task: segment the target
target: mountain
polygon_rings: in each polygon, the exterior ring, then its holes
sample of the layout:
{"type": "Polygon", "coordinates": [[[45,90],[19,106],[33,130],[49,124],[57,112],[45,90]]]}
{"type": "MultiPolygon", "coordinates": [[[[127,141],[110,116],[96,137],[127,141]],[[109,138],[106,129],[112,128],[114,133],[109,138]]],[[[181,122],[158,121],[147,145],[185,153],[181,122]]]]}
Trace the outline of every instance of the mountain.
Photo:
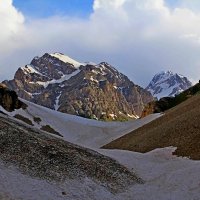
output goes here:
{"type": "Polygon", "coordinates": [[[159,99],[163,97],[172,96],[174,96],[187,89],[192,86],[192,83],[185,77],[179,74],[171,72],[172,71],[162,71],[154,76],[152,80],[149,84],[146,89],[151,92],[151,94],[159,99]]]}
{"type": "Polygon", "coordinates": [[[145,104],[153,100],[152,95],[146,90],[135,84],[127,78],[128,77],[117,71],[114,67],[107,63],[103,62],[99,64],[89,63],[81,63],[72,59],[65,55],[58,53],[50,54],[46,53],[41,57],[35,57],[30,64],[20,68],[16,72],[13,80],[2,82],[9,88],[15,91],[22,98],[46,107],[65,113],[81,116],[83,117],[104,120],[126,120],[132,118],[137,118],[140,116],[145,104]]]}

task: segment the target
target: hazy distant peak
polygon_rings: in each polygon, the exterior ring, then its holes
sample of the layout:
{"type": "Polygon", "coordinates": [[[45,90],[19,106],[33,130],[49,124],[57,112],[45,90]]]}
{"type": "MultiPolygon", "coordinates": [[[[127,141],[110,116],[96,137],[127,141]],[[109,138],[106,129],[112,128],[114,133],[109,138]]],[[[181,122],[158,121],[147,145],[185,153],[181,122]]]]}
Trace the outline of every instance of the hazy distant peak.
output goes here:
{"type": "Polygon", "coordinates": [[[187,89],[192,86],[192,84],[187,77],[184,77],[183,75],[176,73],[173,72],[169,70],[167,71],[162,71],[154,76],[152,80],[149,84],[146,89],[151,92],[151,94],[155,97],[160,98],[168,96],[174,96],[187,89]]]}

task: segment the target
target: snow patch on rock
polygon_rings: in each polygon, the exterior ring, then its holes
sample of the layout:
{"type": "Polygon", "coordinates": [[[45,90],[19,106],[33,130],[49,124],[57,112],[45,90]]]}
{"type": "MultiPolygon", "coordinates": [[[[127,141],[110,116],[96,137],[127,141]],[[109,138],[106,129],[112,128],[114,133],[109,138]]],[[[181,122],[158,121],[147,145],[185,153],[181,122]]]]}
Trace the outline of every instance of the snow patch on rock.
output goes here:
{"type": "Polygon", "coordinates": [[[63,62],[65,63],[69,63],[73,65],[74,65],[75,68],[79,68],[81,65],[86,65],[83,63],[81,63],[69,57],[68,56],[61,53],[54,53],[49,55],[52,55],[50,56],[57,58],[63,62]]]}

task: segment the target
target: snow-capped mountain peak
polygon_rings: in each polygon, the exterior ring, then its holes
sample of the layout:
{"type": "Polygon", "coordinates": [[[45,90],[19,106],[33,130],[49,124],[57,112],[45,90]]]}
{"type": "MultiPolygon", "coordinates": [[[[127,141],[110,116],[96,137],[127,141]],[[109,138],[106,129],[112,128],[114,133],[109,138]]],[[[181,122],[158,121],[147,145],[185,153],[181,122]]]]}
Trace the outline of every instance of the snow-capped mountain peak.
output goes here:
{"type": "Polygon", "coordinates": [[[171,71],[161,71],[161,72],[156,74],[153,78],[151,82],[149,84],[146,89],[151,92],[153,96],[158,98],[159,99],[163,97],[170,96],[174,96],[187,89],[192,86],[192,84],[188,79],[188,78],[176,73],[174,73],[171,71]]]}
{"type": "Polygon", "coordinates": [[[162,71],[159,73],[155,74],[155,75],[149,85],[160,84],[167,80],[174,75],[176,75],[171,71],[162,71]]]}
{"type": "Polygon", "coordinates": [[[136,118],[140,115],[145,104],[153,100],[152,96],[149,92],[135,84],[126,76],[109,64],[105,62],[102,62],[98,64],[91,63],[91,62],[83,64],[77,61],[72,59],[65,55],[60,53],[52,53],[54,54],[45,53],[43,56],[34,58],[29,65],[19,69],[16,72],[13,80],[3,82],[9,87],[9,88],[16,91],[20,97],[46,107],[57,110],[61,112],[89,118],[105,120],[124,120],[136,118]]]}
{"type": "Polygon", "coordinates": [[[78,68],[82,65],[86,65],[83,63],[81,63],[69,57],[68,56],[61,53],[54,53],[49,55],[60,60],[65,63],[69,63],[73,65],[74,65],[75,68],[78,68]]]}

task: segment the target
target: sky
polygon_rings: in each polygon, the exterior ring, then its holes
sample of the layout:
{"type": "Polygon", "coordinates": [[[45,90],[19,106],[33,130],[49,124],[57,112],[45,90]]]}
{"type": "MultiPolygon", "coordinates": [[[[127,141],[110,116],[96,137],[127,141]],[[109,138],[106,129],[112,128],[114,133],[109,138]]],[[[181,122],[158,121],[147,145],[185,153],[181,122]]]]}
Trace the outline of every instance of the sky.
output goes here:
{"type": "Polygon", "coordinates": [[[22,13],[28,17],[37,18],[52,17],[50,16],[57,15],[67,15],[81,17],[88,17],[92,12],[93,4],[93,0],[57,0],[59,1],[53,0],[25,0],[27,1],[21,0],[14,0],[13,3],[15,7],[19,9],[22,13]]]}
{"type": "Polygon", "coordinates": [[[45,53],[61,52],[81,62],[88,61],[97,63],[105,61],[116,67],[120,71],[125,74],[134,82],[144,87],[146,87],[154,75],[164,70],[168,70],[185,75],[195,82],[200,79],[200,0],[61,0],[57,1],[53,0],[0,0],[0,25],[1,29],[0,34],[0,80],[9,79],[13,78],[15,72],[18,68],[27,64],[36,56],[41,56],[45,53]]]}

